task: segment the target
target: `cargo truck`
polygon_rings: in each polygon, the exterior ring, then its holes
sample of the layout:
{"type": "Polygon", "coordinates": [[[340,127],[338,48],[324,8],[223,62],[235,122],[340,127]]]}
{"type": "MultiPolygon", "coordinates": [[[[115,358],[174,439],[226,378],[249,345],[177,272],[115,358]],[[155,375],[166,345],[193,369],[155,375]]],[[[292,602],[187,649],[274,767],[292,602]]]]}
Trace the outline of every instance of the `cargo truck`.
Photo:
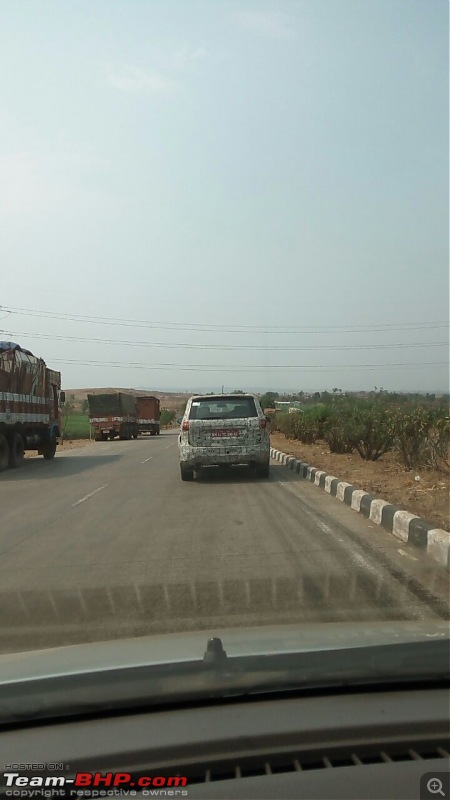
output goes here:
{"type": "Polygon", "coordinates": [[[138,415],[138,428],[140,433],[150,433],[150,435],[160,435],[160,403],[159,399],[153,396],[140,396],[136,398],[138,415]]]}
{"type": "Polygon", "coordinates": [[[93,430],[95,441],[102,441],[118,437],[122,440],[136,439],[138,435],[137,408],[136,399],[132,394],[120,392],[105,394],[88,394],[89,420],[93,430]]]}
{"type": "Polygon", "coordinates": [[[61,373],[48,368],[43,359],[36,357],[28,350],[13,342],[1,341],[0,346],[0,471],[20,466],[24,458],[25,451],[34,450],[46,459],[51,459],[55,456],[58,439],[61,434],[60,407],[66,398],[61,390],[61,373]]]}

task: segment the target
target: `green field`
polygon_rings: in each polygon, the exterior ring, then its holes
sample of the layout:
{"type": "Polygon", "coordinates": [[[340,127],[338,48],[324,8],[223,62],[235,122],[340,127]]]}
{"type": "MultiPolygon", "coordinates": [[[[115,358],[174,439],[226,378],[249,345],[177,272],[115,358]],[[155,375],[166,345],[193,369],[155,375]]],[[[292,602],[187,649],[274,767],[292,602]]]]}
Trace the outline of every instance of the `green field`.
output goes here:
{"type": "Polygon", "coordinates": [[[89,438],[90,434],[90,428],[88,415],[80,413],[76,413],[69,416],[66,428],[64,432],[64,439],[70,439],[89,438]]]}

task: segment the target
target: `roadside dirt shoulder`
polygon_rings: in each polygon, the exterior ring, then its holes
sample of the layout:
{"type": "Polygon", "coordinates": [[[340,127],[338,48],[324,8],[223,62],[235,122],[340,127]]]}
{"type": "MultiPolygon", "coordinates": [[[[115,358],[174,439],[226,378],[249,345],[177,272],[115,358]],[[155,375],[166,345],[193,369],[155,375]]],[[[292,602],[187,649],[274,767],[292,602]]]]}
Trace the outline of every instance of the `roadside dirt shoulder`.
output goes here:
{"type": "Polygon", "coordinates": [[[333,454],[328,451],[325,442],[307,445],[295,440],[291,440],[279,433],[273,433],[271,437],[271,446],[303,461],[334,476],[416,515],[423,517],[441,529],[449,530],[449,502],[450,476],[434,470],[407,471],[398,461],[395,453],[387,453],[375,462],[363,461],[357,453],[347,454],[333,454]]]}
{"type": "Polygon", "coordinates": [[[84,439],[75,439],[71,440],[67,440],[58,445],[58,451],[64,450],[68,450],[77,448],[85,446],[88,446],[96,444],[94,440],[84,439]]]}
{"type": "MultiPolygon", "coordinates": [[[[59,452],[92,445],[95,444],[94,440],[84,439],[78,439],[74,440],[67,440],[60,444],[58,444],[57,453],[59,452]]],[[[26,451],[25,456],[27,458],[33,458],[38,457],[36,451],[26,451]]]]}

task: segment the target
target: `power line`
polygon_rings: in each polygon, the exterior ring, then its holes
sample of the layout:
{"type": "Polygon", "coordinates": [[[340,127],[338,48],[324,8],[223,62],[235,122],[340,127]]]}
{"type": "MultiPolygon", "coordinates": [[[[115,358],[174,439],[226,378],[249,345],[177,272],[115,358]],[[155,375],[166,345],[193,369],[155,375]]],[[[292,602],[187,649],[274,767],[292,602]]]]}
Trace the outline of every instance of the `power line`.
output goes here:
{"type": "Polygon", "coordinates": [[[399,363],[385,364],[331,365],[250,365],[233,367],[217,365],[199,365],[195,364],[185,365],[169,363],[165,363],[148,365],[137,362],[106,362],[95,360],[88,360],[49,358],[49,362],[54,363],[74,364],[86,366],[139,369],[152,370],[203,371],[208,372],[239,372],[277,370],[283,370],[287,371],[296,370],[329,372],[334,371],[351,371],[365,369],[369,370],[399,368],[426,368],[434,366],[448,366],[448,362],[399,363]]]}
{"type": "Polygon", "coordinates": [[[256,333],[279,334],[306,333],[342,333],[403,331],[412,330],[426,330],[440,328],[448,328],[448,321],[444,321],[405,323],[396,323],[373,325],[317,326],[269,326],[235,325],[225,326],[217,324],[203,323],[180,323],[125,319],[47,311],[42,311],[31,309],[0,306],[0,309],[6,312],[19,315],[92,324],[96,324],[171,330],[234,333],[256,333]]]}
{"type": "Polygon", "coordinates": [[[248,345],[212,345],[177,343],[171,343],[140,341],[105,339],[94,337],[86,337],[52,334],[32,334],[20,331],[3,331],[3,335],[51,340],[68,341],[103,344],[118,346],[153,347],[176,349],[190,349],[211,350],[230,351],[239,350],[284,351],[351,350],[362,350],[402,348],[423,348],[443,346],[448,346],[448,341],[436,342],[423,342],[367,345],[322,345],[300,346],[248,345]]]}

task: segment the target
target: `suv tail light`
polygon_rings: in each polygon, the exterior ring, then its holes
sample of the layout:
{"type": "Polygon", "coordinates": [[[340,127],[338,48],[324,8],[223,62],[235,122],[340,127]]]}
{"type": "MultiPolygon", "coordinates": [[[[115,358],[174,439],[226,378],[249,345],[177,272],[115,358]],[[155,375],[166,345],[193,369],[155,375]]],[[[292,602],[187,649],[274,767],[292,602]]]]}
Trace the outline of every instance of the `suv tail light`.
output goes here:
{"type": "Polygon", "coordinates": [[[259,426],[261,429],[265,429],[267,427],[267,423],[266,419],[260,419],[259,422],[259,426]]]}
{"type": "Polygon", "coordinates": [[[188,431],[189,429],[189,420],[184,420],[182,424],[182,430],[184,431],[188,431]]]}

